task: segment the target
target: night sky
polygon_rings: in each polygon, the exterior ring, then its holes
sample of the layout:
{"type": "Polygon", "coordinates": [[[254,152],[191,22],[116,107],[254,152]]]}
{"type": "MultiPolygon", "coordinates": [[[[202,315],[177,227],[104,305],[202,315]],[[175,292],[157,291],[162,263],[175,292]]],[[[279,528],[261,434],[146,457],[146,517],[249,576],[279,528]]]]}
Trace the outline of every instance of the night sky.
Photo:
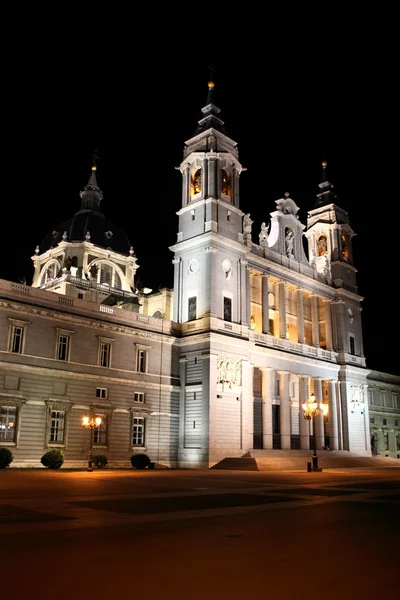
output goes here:
{"type": "MultiPolygon", "coordinates": [[[[253,218],[253,241],[257,242],[262,221],[269,222],[276,201],[287,192],[300,208],[299,216],[303,225],[319,191],[322,159],[328,162],[328,178],[338,196],[338,205],[349,213],[351,227],[357,235],[352,239],[359,293],[363,298],[364,350],[369,368],[400,375],[400,320],[393,315],[398,303],[394,290],[398,273],[398,234],[396,222],[400,216],[398,194],[392,194],[392,158],[381,142],[382,122],[375,103],[367,98],[371,84],[371,70],[341,70],[330,64],[329,76],[317,76],[319,69],[300,71],[296,66],[261,76],[259,70],[239,70],[231,65],[215,65],[215,98],[228,133],[239,145],[239,159],[247,171],[240,176],[241,209],[253,218]]],[[[81,201],[79,194],[90,178],[93,151],[98,151],[97,179],[104,196],[101,206],[107,219],[122,227],[130,240],[140,265],[137,275],[145,287],[173,287],[173,256],[168,248],[176,242],[178,219],[176,212],[181,207],[181,174],[176,168],[182,160],[184,142],[193,135],[207,97],[207,82],[211,71],[206,63],[169,82],[149,78],[119,110],[103,108],[93,116],[84,110],[75,120],[66,112],[36,115],[5,116],[6,153],[3,176],[9,183],[8,197],[2,199],[8,215],[3,218],[3,260],[0,270],[0,278],[17,281],[24,277],[31,283],[33,271],[31,257],[47,232],[79,210],[81,201]]]]}

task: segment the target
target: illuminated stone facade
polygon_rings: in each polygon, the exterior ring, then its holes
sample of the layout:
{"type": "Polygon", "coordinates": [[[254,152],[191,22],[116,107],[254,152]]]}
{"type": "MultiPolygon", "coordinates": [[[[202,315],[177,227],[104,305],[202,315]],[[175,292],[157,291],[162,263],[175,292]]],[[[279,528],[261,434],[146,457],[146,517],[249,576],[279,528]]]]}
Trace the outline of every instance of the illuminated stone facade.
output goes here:
{"type": "Polygon", "coordinates": [[[182,198],[176,243],[170,248],[174,269],[173,288],[152,292],[136,285],[137,259],[124,233],[108,224],[101,212],[102,194],[98,185],[95,166],[82,195],[81,209],[68,221],[51,231],[32,257],[34,268],[32,286],[0,280],[0,446],[11,447],[14,457],[13,466],[40,466],[40,457],[51,447],[63,448],[66,466],[85,466],[89,441],[88,430],[81,425],[84,414],[102,416],[102,426],[95,432],[94,453],[107,455],[110,466],[129,466],[132,453],[145,452],[158,464],[194,468],[209,467],[228,456],[241,456],[252,449],[309,449],[313,433],[319,450],[328,444],[333,450],[400,457],[400,377],[368,370],[363,349],[361,306],[352,249],[353,232],[347,212],[339,207],[324,162],[319,192],[308,212],[306,225],[300,222],[296,203],[287,193],[275,202],[275,207],[258,232],[252,231],[254,221],[240,209],[239,178],[244,168],[239,161],[238,144],[227,135],[211,87],[196,134],[185,143],[182,165],[182,198]],[[315,432],[303,417],[302,405],[312,393],[329,407],[328,415],[314,418],[315,432]]]}

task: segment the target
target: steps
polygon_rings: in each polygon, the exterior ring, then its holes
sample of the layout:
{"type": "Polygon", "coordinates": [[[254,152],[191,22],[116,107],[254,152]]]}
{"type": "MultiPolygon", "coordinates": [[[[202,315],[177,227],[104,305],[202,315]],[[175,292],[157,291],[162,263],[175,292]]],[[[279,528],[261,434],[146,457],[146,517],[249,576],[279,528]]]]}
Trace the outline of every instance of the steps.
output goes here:
{"type": "MultiPolygon", "coordinates": [[[[307,462],[312,462],[313,450],[251,450],[241,457],[228,457],[213,465],[212,469],[256,471],[279,471],[296,470],[307,471],[307,462]]],[[[320,450],[317,452],[319,465],[322,469],[365,468],[376,468],[389,467],[400,468],[400,459],[390,457],[362,455],[345,451],[330,451],[320,450]]]]}

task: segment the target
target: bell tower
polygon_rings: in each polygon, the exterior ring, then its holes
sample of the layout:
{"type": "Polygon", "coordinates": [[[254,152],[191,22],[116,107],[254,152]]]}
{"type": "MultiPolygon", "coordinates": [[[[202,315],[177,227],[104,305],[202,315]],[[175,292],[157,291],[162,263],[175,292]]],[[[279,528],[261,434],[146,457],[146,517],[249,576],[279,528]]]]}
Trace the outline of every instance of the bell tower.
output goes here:
{"type": "Polygon", "coordinates": [[[313,209],[308,212],[306,236],[308,240],[309,259],[311,265],[315,267],[320,274],[325,277],[328,284],[357,293],[356,275],[357,271],[353,264],[352,239],[355,234],[350,227],[348,213],[337,205],[338,198],[332,190],[334,186],[327,180],[327,162],[323,161],[322,166],[322,177],[319,185],[320,191],[313,209]]]}
{"type": "Polygon", "coordinates": [[[240,313],[237,298],[239,262],[245,252],[243,244],[243,213],[240,209],[239,196],[239,179],[241,172],[245,170],[240,163],[237,143],[228,136],[214,98],[214,81],[209,81],[206,105],[202,109],[202,116],[192,137],[185,142],[183,160],[178,169],[182,175],[182,192],[181,207],[177,214],[179,218],[177,243],[169,249],[174,252],[174,321],[181,322],[211,316],[237,321],[240,313]]]}

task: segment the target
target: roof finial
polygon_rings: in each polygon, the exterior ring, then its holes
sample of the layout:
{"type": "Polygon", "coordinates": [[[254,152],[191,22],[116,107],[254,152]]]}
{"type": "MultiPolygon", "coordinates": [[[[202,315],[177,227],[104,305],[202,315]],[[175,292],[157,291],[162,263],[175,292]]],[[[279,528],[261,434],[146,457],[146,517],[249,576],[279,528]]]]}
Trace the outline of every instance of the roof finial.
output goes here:
{"type": "Polygon", "coordinates": [[[210,89],[211,91],[214,87],[215,86],[214,77],[215,70],[212,65],[209,65],[210,73],[208,84],[209,91],[210,89]]]}
{"type": "Polygon", "coordinates": [[[92,171],[96,171],[97,169],[96,162],[98,159],[98,152],[96,149],[93,153],[92,157],[93,163],[92,167],[92,171]]]}

